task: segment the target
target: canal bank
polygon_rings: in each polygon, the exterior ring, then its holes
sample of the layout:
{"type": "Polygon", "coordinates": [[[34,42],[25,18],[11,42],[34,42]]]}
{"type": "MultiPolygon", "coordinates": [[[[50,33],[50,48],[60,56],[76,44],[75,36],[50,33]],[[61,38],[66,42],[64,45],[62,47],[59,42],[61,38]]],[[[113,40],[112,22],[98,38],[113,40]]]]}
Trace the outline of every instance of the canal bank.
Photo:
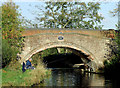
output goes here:
{"type": "Polygon", "coordinates": [[[2,69],[2,86],[30,86],[34,84],[39,83],[43,81],[45,77],[48,77],[51,73],[51,71],[47,69],[45,69],[45,67],[41,64],[38,65],[35,70],[27,70],[24,72],[22,72],[22,67],[20,63],[15,63],[15,64],[11,66],[9,64],[9,66],[2,69]]]}
{"type": "MultiPolygon", "coordinates": [[[[104,87],[113,88],[117,88],[116,86],[119,86],[119,81],[120,81],[119,79],[111,79],[111,77],[106,76],[103,74],[98,74],[90,73],[80,70],[82,69],[72,68],[45,68],[46,72],[42,71],[42,70],[41,66],[39,69],[35,70],[27,70],[26,72],[22,73],[21,68],[16,66],[15,68],[11,69],[8,70],[8,68],[4,68],[3,70],[3,74],[2,75],[3,79],[2,81],[3,86],[29,86],[36,87],[34,86],[43,87],[41,86],[49,87],[60,86],[77,87],[75,86],[80,87],[88,88],[91,87],[104,87]],[[34,73],[34,75],[32,74],[30,73],[34,73]],[[36,74],[37,72],[37,76],[35,76],[36,74]],[[51,74],[48,73],[50,72],[51,74]],[[31,79],[28,79],[29,78],[31,79]]],[[[117,87],[119,88],[120,88],[120,87],[117,87]]]]}

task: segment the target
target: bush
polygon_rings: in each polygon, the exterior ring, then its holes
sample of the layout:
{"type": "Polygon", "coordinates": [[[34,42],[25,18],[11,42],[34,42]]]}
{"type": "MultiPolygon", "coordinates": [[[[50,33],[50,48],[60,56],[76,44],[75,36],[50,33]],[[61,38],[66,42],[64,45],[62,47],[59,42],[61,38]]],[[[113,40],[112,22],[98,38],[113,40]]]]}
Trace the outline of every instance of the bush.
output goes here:
{"type": "Polygon", "coordinates": [[[116,50],[112,50],[115,51],[114,53],[108,61],[107,59],[104,63],[105,67],[104,70],[106,74],[117,74],[115,73],[119,74],[120,72],[120,68],[119,70],[120,66],[120,29],[117,34],[116,32],[116,35],[114,43],[117,45],[116,50]]]}
{"type": "Polygon", "coordinates": [[[18,48],[11,47],[9,43],[8,44],[8,40],[4,39],[2,41],[2,67],[8,66],[9,65],[11,61],[15,61],[17,56],[17,53],[20,52],[16,49],[18,48]]]}
{"type": "Polygon", "coordinates": [[[29,85],[29,86],[34,84],[38,84],[42,81],[43,81],[46,76],[47,76],[49,75],[45,73],[47,72],[51,73],[49,71],[45,69],[44,64],[39,60],[38,59],[38,64],[34,70],[30,70],[32,71],[27,74],[31,76],[29,77],[30,78],[26,77],[23,79],[26,80],[27,85],[29,85]],[[38,73],[39,73],[39,74],[38,75],[38,73]]]}

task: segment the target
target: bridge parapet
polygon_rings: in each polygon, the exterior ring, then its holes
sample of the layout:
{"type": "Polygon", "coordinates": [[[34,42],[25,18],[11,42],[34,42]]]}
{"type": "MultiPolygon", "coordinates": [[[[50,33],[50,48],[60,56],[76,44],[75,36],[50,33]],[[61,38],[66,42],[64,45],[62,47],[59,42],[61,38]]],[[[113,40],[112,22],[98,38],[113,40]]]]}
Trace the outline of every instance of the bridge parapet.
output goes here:
{"type": "Polygon", "coordinates": [[[76,33],[85,34],[89,35],[103,38],[104,37],[110,38],[114,39],[115,35],[114,34],[119,31],[113,29],[105,30],[93,30],[79,29],[51,29],[43,28],[45,29],[40,28],[42,29],[27,29],[23,32],[23,36],[36,35],[34,34],[45,33],[76,33]]]}
{"type": "Polygon", "coordinates": [[[57,30],[53,29],[51,30],[47,30],[43,29],[45,30],[25,30],[22,35],[24,36],[28,36],[38,34],[42,34],[49,33],[47,34],[51,33],[55,34],[56,32],[56,34],[61,33],[76,33],[88,35],[92,36],[101,37],[101,38],[106,37],[104,33],[102,32],[104,31],[98,30],[69,30],[71,29],[67,30],[59,30],[61,29],[57,30]]]}

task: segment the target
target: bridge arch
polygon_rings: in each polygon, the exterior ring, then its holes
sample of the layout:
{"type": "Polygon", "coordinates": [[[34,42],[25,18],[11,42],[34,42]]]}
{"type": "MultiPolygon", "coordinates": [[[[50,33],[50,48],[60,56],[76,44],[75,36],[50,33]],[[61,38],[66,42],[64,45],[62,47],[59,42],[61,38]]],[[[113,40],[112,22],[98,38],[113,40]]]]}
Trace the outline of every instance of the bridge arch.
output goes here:
{"type": "Polygon", "coordinates": [[[82,53],[87,56],[88,56],[87,59],[89,59],[89,62],[87,63],[83,61],[84,63],[90,66],[93,70],[94,72],[97,68],[97,66],[95,60],[94,62],[95,58],[95,56],[91,53],[93,52],[91,52],[85,48],[78,44],[70,42],[65,41],[59,42],[61,41],[57,42],[52,42],[41,45],[40,45],[26,53],[26,55],[21,59],[21,63],[31,57],[33,57],[31,56],[39,52],[40,52],[49,48],[57,48],[62,47],[74,49],[76,51],[78,51],[82,53]]]}
{"type": "Polygon", "coordinates": [[[90,59],[90,63],[89,63],[91,67],[95,67],[91,65],[96,65],[97,70],[100,70],[97,68],[104,68],[104,61],[110,56],[108,56],[111,51],[111,48],[107,45],[109,44],[111,45],[110,39],[109,39],[105,37],[103,32],[99,30],[74,30],[68,29],[70,30],[63,29],[57,30],[49,29],[45,30],[47,29],[42,30],[44,29],[40,30],[27,30],[21,35],[25,36],[25,41],[23,50],[20,55],[22,59],[20,61],[21,63],[30,57],[34,54],[38,52],[42,51],[48,48],[59,47],[66,47],[74,49],[77,51],[79,51],[86,55],[88,55],[90,59]]]}

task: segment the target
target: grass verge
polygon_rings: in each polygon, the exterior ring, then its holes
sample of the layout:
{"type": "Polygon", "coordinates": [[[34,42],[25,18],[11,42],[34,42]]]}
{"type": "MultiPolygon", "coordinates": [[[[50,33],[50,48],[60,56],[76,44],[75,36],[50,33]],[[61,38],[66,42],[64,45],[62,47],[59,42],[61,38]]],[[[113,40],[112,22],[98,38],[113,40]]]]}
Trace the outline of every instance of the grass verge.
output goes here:
{"type": "Polygon", "coordinates": [[[22,65],[21,67],[20,63],[16,62],[18,63],[15,63],[13,66],[9,66],[2,69],[2,86],[29,86],[39,83],[43,80],[44,80],[44,78],[48,76],[49,74],[50,76],[50,70],[46,70],[43,64],[41,63],[38,64],[35,70],[26,70],[23,74],[22,69],[22,65]]]}

